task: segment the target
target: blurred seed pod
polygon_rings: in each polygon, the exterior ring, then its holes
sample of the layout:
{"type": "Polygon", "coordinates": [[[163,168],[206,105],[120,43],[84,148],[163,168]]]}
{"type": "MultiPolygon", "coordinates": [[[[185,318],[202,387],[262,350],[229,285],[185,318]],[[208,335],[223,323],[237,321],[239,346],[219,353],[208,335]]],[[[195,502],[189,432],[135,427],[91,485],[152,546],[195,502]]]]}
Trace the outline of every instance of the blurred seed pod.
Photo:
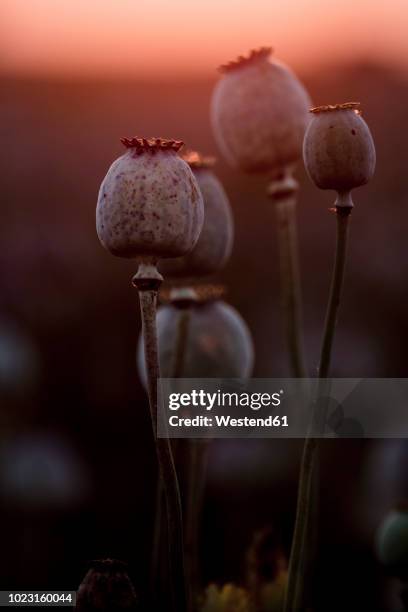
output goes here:
{"type": "Polygon", "coordinates": [[[35,388],[39,381],[42,367],[40,354],[32,340],[24,330],[19,326],[17,322],[7,319],[0,319],[0,399],[5,401],[19,397],[26,399],[27,395],[35,388]]]}
{"type": "MultiPolygon", "coordinates": [[[[187,310],[189,318],[185,351],[181,376],[185,378],[245,378],[251,375],[254,359],[254,352],[252,340],[248,327],[237,311],[231,306],[220,300],[212,300],[202,303],[196,303],[187,310]]],[[[159,352],[162,377],[172,377],[175,355],[175,349],[180,320],[185,314],[185,309],[172,304],[168,304],[159,308],[157,319],[159,352]]],[[[139,337],[137,362],[139,373],[142,383],[146,387],[146,373],[144,363],[143,343],[139,337]]]]}
{"type": "Polygon", "coordinates": [[[90,568],[78,589],[75,609],[80,612],[93,612],[97,611],[108,612],[137,609],[137,601],[135,591],[127,573],[127,568],[126,564],[120,561],[111,559],[93,561],[90,568]]]}
{"type": "Polygon", "coordinates": [[[388,513],[379,527],[377,532],[375,545],[378,558],[390,574],[406,579],[408,576],[408,505],[404,504],[388,513]]]}
{"type": "Polygon", "coordinates": [[[292,71],[282,63],[275,60],[268,60],[272,49],[262,48],[221,68],[223,75],[214,90],[211,105],[211,116],[214,135],[220,150],[227,161],[234,167],[242,171],[251,173],[272,171],[294,163],[301,158],[303,137],[309,120],[308,111],[311,103],[308,93],[292,71]]]}
{"type": "Polygon", "coordinates": [[[77,453],[64,439],[55,435],[30,433],[13,437],[3,442],[0,454],[0,489],[5,502],[15,508],[25,510],[47,512],[80,506],[88,498],[90,485],[86,469],[77,453]]]}
{"type": "Polygon", "coordinates": [[[305,135],[303,153],[306,169],[310,177],[320,189],[331,189],[341,192],[347,192],[368,182],[374,174],[376,159],[375,146],[369,128],[361,115],[359,103],[346,103],[344,104],[318,107],[311,110],[312,118],[305,135]]]}
{"type": "Polygon", "coordinates": [[[128,151],[113,163],[101,185],[99,193],[96,214],[97,233],[102,245],[113,254],[122,257],[150,257],[157,258],[182,256],[191,250],[197,241],[203,224],[204,212],[202,196],[196,180],[189,166],[177,153],[181,146],[182,142],[159,139],[150,140],[136,138],[122,140],[128,151]]]}
{"type": "Polygon", "coordinates": [[[160,269],[167,278],[190,278],[206,276],[220,270],[226,263],[231,253],[233,242],[233,218],[228,198],[221,183],[212,170],[213,158],[206,158],[195,152],[190,152],[182,157],[190,166],[203,196],[204,206],[204,224],[198,240],[192,251],[183,257],[174,259],[168,259],[162,262],[160,269]]]}

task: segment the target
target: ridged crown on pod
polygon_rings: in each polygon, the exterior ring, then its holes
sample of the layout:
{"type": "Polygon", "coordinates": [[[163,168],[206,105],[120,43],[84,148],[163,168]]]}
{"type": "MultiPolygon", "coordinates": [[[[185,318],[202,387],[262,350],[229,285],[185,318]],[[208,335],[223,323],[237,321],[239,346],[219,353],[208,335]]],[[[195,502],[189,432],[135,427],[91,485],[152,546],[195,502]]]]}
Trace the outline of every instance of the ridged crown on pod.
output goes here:
{"type": "MultiPolygon", "coordinates": [[[[188,318],[186,345],[182,370],[182,378],[245,378],[251,376],[254,359],[254,352],[251,334],[244,320],[234,308],[221,300],[207,300],[190,307],[187,314],[188,318]]],[[[162,377],[172,377],[174,369],[175,357],[175,349],[180,319],[186,311],[172,304],[166,304],[158,309],[157,323],[160,365],[162,377]]],[[[139,338],[137,361],[139,373],[142,383],[146,387],[146,373],[142,337],[139,338]]]]}
{"type": "Polygon", "coordinates": [[[232,166],[246,172],[267,172],[300,160],[304,133],[309,120],[308,111],[311,103],[308,93],[292,71],[285,65],[277,61],[269,61],[271,48],[262,48],[251,52],[248,57],[243,57],[220,68],[223,74],[214,91],[211,104],[211,114],[214,136],[223,155],[232,166]]]}
{"type": "Polygon", "coordinates": [[[361,114],[359,102],[349,102],[341,104],[322,106],[311,109],[312,118],[305,135],[303,150],[304,163],[309,176],[320,189],[331,189],[341,192],[347,192],[368,182],[374,173],[376,161],[375,146],[369,129],[361,114]]]}
{"type": "Polygon", "coordinates": [[[194,174],[202,194],[204,203],[204,224],[198,240],[192,251],[181,258],[171,259],[162,262],[160,268],[166,277],[182,278],[202,277],[214,273],[222,268],[227,261],[231,253],[233,242],[233,220],[231,208],[227,196],[221,183],[212,170],[215,160],[211,157],[205,157],[197,152],[190,151],[183,155],[183,159],[188,163],[194,174]]]}
{"type": "Polygon", "coordinates": [[[204,210],[202,195],[195,178],[189,166],[178,154],[179,149],[183,146],[183,142],[160,139],[124,138],[121,140],[127,149],[126,153],[115,161],[110,168],[100,187],[96,213],[96,223],[98,236],[103,246],[113,254],[122,257],[148,257],[161,258],[182,256],[193,248],[197,241],[203,224],[204,210]]]}

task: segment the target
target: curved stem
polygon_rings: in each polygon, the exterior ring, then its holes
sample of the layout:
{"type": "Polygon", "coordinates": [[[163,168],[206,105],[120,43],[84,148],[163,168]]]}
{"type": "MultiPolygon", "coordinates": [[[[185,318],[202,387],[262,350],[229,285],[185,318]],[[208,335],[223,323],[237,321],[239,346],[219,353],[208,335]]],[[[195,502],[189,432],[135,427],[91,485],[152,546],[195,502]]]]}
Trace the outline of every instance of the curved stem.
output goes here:
{"type": "MultiPolygon", "coordinates": [[[[309,436],[305,441],[300,471],[296,517],[289,569],[288,583],[285,602],[285,612],[299,612],[305,609],[305,586],[307,574],[310,570],[310,554],[314,544],[311,540],[316,514],[316,497],[315,493],[316,481],[316,473],[318,465],[319,438],[310,436],[323,434],[325,426],[327,407],[315,409],[312,418],[312,430],[309,436]]],[[[325,380],[329,374],[333,342],[342,292],[346,259],[348,228],[348,222],[352,207],[351,199],[346,206],[336,204],[337,232],[336,253],[329,300],[325,322],[319,369],[318,399],[324,396],[325,380]]]]}
{"type": "Polygon", "coordinates": [[[286,338],[292,375],[297,378],[306,378],[306,371],[301,326],[301,291],[298,258],[296,219],[296,195],[298,184],[291,174],[291,169],[286,169],[282,176],[272,182],[268,189],[268,194],[275,202],[276,207],[280,271],[282,302],[282,308],[285,322],[286,338]]]}
{"type": "Polygon", "coordinates": [[[187,602],[184,566],[183,529],[181,501],[178,482],[169,437],[157,438],[158,409],[158,400],[157,383],[160,376],[158,355],[156,321],[157,293],[162,280],[154,264],[141,263],[133,281],[139,292],[142,322],[142,327],[148,382],[148,390],[149,402],[159,468],[166,504],[169,549],[170,589],[172,593],[172,605],[174,612],[187,612],[187,602]]]}

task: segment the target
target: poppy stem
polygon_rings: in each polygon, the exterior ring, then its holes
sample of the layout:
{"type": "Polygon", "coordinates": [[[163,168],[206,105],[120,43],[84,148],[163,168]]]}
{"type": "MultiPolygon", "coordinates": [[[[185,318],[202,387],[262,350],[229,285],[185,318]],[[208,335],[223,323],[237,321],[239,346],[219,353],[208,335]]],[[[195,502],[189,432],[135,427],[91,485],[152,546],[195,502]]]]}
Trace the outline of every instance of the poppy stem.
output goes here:
{"type": "MultiPolygon", "coordinates": [[[[305,440],[300,470],[297,507],[295,525],[290,559],[288,581],[284,612],[300,612],[306,609],[306,598],[305,587],[310,569],[310,559],[313,555],[315,545],[316,501],[318,458],[320,445],[318,436],[323,435],[326,421],[327,405],[320,407],[315,409],[312,418],[312,426],[310,434],[305,440]]],[[[343,285],[346,260],[349,219],[352,208],[352,202],[350,206],[336,206],[335,210],[337,221],[337,232],[336,253],[324,330],[320,361],[318,372],[319,380],[317,399],[324,397],[327,380],[330,369],[332,350],[343,285]]]]}
{"type": "MultiPolygon", "coordinates": [[[[162,538],[166,536],[163,526],[163,515],[164,495],[162,483],[161,479],[158,479],[156,490],[155,519],[153,533],[151,576],[151,592],[154,599],[157,595],[155,590],[160,581],[160,557],[162,538]]],[[[181,378],[182,374],[185,357],[188,328],[190,313],[188,308],[181,310],[177,326],[177,332],[174,355],[170,377],[173,378],[181,378]]],[[[180,441],[174,438],[171,443],[174,461],[177,469],[177,451],[180,441]]],[[[190,584],[188,577],[189,570],[186,558],[186,576],[187,584],[190,584]]]]}
{"type": "Polygon", "coordinates": [[[330,295],[325,324],[325,329],[324,333],[318,374],[320,378],[327,378],[329,373],[333,342],[337,321],[344,279],[347,249],[347,245],[349,222],[352,206],[345,207],[336,206],[335,211],[337,222],[337,235],[336,254],[330,295]]]}
{"type": "Polygon", "coordinates": [[[302,335],[301,296],[301,288],[298,257],[298,246],[296,220],[296,197],[298,185],[289,167],[280,176],[276,177],[268,187],[268,195],[274,201],[276,210],[281,284],[282,307],[291,374],[297,378],[306,378],[306,370],[302,335]]]}
{"type": "Polygon", "coordinates": [[[169,437],[157,437],[157,430],[158,418],[162,413],[158,409],[158,391],[157,386],[160,375],[157,340],[156,315],[158,290],[163,279],[156,267],[156,262],[149,261],[140,263],[137,274],[133,277],[133,284],[138,288],[141,312],[142,328],[148,383],[149,403],[160,476],[162,483],[166,505],[168,534],[169,556],[169,589],[172,594],[172,607],[174,612],[187,612],[187,601],[184,562],[183,529],[182,508],[178,480],[169,437]]]}
{"type": "MultiPolygon", "coordinates": [[[[206,463],[208,440],[192,440],[186,440],[187,464],[185,519],[185,540],[186,574],[190,598],[188,605],[190,611],[195,610],[197,601],[199,556],[198,549],[198,541],[199,523],[202,507],[206,468],[206,463]]],[[[172,378],[182,378],[186,355],[191,315],[191,303],[180,309],[177,325],[177,334],[175,344],[172,378]]]]}

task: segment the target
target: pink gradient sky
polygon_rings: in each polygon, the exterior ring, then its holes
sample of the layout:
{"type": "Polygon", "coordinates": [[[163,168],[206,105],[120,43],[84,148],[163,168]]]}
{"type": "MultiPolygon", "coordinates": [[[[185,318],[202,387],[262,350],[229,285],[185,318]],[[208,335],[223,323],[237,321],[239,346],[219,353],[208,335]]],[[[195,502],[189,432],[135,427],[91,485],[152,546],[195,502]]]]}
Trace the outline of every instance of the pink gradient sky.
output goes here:
{"type": "Polygon", "coordinates": [[[335,59],[368,58],[408,65],[408,0],[0,0],[0,66],[3,71],[12,72],[105,74],[171,77],[181,74],[211,74],[218,65],[253,47],[272,44],[278,57],[299,67],[327,62],[335,59]]]}

